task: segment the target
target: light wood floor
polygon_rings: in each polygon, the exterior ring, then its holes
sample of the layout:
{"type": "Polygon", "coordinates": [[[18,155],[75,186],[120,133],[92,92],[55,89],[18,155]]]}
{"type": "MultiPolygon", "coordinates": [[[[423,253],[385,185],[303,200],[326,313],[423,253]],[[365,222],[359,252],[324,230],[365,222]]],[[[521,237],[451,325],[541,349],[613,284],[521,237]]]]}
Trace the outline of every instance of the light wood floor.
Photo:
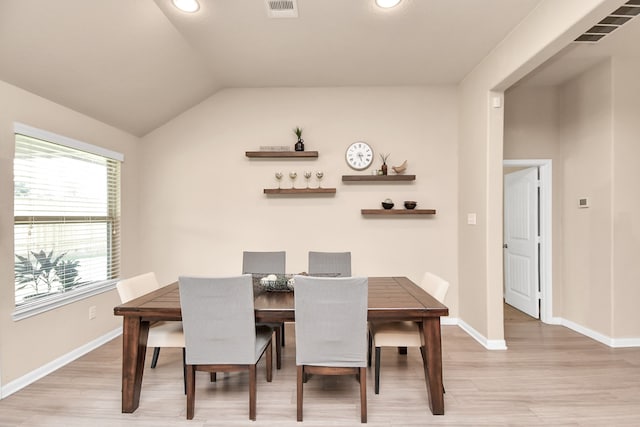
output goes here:
{"type": "MultiPolygon", "coordinates": [[[[433,416],[429,411],[419,352],[411,348],[407,356],[400,355],[393,349],[383,349],[380,395],[373,394],[373,370],[368,371],[368,426],[389,426],[447,425],[452,426],[525,426],[542,425],[565,426],[589,426],[640,425],[640,349],[612,349],[560,326],[551,326],[532,320],[512,309],[505,308],[505,334],[509,349],[505,351],[487,351],[456,326],[443,326],[445,401],[445,416],[433,416]]],[[[121,339],[116,339],[30,386],[0,401],[0,426],[67,426],[71,427],[124,426],[297,426],[351,426],[359,424],[358,385],[354,378],[343,377],[312,377],[305,387],[304,424],[295,422],[295,349],[293,325],[287,325],[287,344],[284,350],[283,370],[275,372],[273,383],[266,383],[263,365],[258,373],[257,422],[248,421],[248,391],[246,374],[219,375],[218,383],[209,383],[206,373],[197,375],[195,420],[185,420],[185,398],[182,387],[180,350],[163,349],[157,369],[145,369],[140,408],[133,414],[120,414],[121,339]]]]}

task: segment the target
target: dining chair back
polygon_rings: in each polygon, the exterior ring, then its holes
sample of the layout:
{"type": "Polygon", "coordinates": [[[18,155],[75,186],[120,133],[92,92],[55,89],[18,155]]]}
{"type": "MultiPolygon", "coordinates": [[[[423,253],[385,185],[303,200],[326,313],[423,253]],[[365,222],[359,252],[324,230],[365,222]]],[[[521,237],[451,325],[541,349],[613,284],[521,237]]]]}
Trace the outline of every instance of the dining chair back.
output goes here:
{"type": "Polygon", "coordinates": [[[149,293],[160,288],[158,281],[154,272],[150,272],[142,274],[130,278],[121,280],[115,285],[118,292],[121,302],[124,303],[149,293]]]}
{"type": "Polygon", "coordinates": [[[449,282],[438,276],[430,272],[425,272],[419,286],[424,290],[431,295],[440,302],[443,303],[446,296],[448,292],[450,286],[449,282]]]}
{"type": "Polygon", "coordinates": [[[297,386],[297,420],[302,422],[303,392],[303,382],[307,374],[334,375],[356,374],[360,382],[361,412],[361,422],[365,423],[367,418],[366,388],[368,284],[367,277],[315,277],[296,275],[294,291],[296,326],[295,330],[296,342],[297,386]]]}
{"type": "Polygon", "coordinates": [[[342,277],[349,277],[352,275],[351,270],[351,252],[322,252],[310,251],[308,254],[308,272],[310,276],[319,275],[331,275],[336,274],[342,277]]]}
{"type": "Polygon", "coordinates": [[[179,281],[179,288],[186,347],[187,385],[187,419],[193,419],[195,404],[195,371],[218,372],[249,371],[250,389],[250,420],[256,420],[256,365],[263,354],[267,352],[267,381],[271,382],[272,372],[271,340],[272,330],[267,327],[257,327],[255,322],[254,299],[251,275],[209,278],[180,276],[179,281]]]}
{"type": "MultiPolygon", "coordinates": [[[[243,260],[242,273],[245,274],[247,273],[265,275],[270,274],[285,274],[286,270],[286,251],[273,251],[269,252],[255,251],[243,251],[243,260]]],[[[281,370],[282,360],[281,347],[285,346],[285,329],[284,322],[278,323],[266,323],[262,324],[272,328],[275,332],[276,368],[281,370]]]]}
{"type": "MultiPolygon", "coordinates": [[[[375,347],[375,394],[379,394],[380,382],[381,347],[396,347],[403,350],[402,354],[406,354],[406,347],[415,347],[420,348],[421,356],[425,358],[424,344],[424,339],[420,332],[420,328],[418,323],[413,321],[377,321],[369,323],[370,331],[370,347],[375,347]]],[[[443,303],[449,288],[449,282],[438,276],[429,272],[425,272],[419,286],[440,302],[443,303]]],[[[371,364],[371,352],[370,350],[368,363],[371,364]]]]}
{"type": "Polygon", "coordinates": [[[243,262],[242,273],[263,274],[285,274],[286,270],[286,252],[284,251],[261,252],[249,251],[243,251],[243,262]]]}
{"type": "MultiPolygon", "coordinates": [[[[151,368],[156,368],[161,348],[168,347],[183,348],[183,372],[184,370],[184,338],[182,322],[178,321],[164,321],[153,323],[150,327],[147,340],[147,347],[154,348],[151,365],[151,368]]],[[[154,272],[150,272],[121,280],[115,285],[122,303],[124,303],[147,294],[160,288],[158,281],[154,272]]]]}

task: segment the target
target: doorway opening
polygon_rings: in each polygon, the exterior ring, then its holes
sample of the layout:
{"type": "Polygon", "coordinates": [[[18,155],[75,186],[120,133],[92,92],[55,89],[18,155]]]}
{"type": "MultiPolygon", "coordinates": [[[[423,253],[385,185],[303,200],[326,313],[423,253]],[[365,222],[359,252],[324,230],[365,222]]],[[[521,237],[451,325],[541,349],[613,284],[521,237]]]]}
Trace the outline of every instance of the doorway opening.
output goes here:
{"type": "MultiPolygon", "coordinates": [[[[552,279],[552,159],[523,159],[521,160],[503,160],[503,166],[506,171],[511,168],[537,168],[538,174],[538,182],[537,215],[537,225],[538,229],[536,266],[538,277],[539,289],[536,296],[539,300],[539,319],[545,323],[553,323],[552,308],[553,304],[552,279]]],[[[508,195],[506,190],[503,208],[503,222],[507,215],[508,195]]]]}

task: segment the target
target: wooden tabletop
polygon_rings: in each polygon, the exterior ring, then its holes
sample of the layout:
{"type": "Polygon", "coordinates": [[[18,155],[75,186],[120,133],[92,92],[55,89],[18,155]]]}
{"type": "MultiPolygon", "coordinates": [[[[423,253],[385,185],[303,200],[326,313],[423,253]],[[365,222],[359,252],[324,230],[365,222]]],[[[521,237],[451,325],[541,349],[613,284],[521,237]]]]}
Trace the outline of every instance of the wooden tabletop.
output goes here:
{"type": "MultiPolygon", "coordinates": [[[[368,298],[369,312],[368,319],[389,319],[416,320],[426,317],[436,317],[448,315],[448,308],[420,288],[406,277],[370,277],[368,298]]],[[[176,282],[141,297],[115,307],[114,314],[121,316],[137,316],[150,320],[158,319],[169,320],[181,320],[181,312],[179,296],[178,283],[176,282]]],[[[255,301],[256,319],[260,321],[294,321],[294,300],[292,292],[268,292],[255,287],[255,301]]]]}

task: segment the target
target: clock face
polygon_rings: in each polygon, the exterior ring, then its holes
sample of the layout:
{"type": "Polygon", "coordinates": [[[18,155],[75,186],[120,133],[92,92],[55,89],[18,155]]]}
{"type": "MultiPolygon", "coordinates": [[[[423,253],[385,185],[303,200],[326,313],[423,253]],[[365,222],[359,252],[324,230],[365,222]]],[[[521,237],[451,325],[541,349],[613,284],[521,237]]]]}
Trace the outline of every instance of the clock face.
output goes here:
{"type": "Polygon", "coordinates": [[[362,141],[352,143],[347,149],[346,152],[346,161],[350,167],[356,170],[364,170],[372,164],[374,154],[372,149],[367,143],[362,141]]]}

